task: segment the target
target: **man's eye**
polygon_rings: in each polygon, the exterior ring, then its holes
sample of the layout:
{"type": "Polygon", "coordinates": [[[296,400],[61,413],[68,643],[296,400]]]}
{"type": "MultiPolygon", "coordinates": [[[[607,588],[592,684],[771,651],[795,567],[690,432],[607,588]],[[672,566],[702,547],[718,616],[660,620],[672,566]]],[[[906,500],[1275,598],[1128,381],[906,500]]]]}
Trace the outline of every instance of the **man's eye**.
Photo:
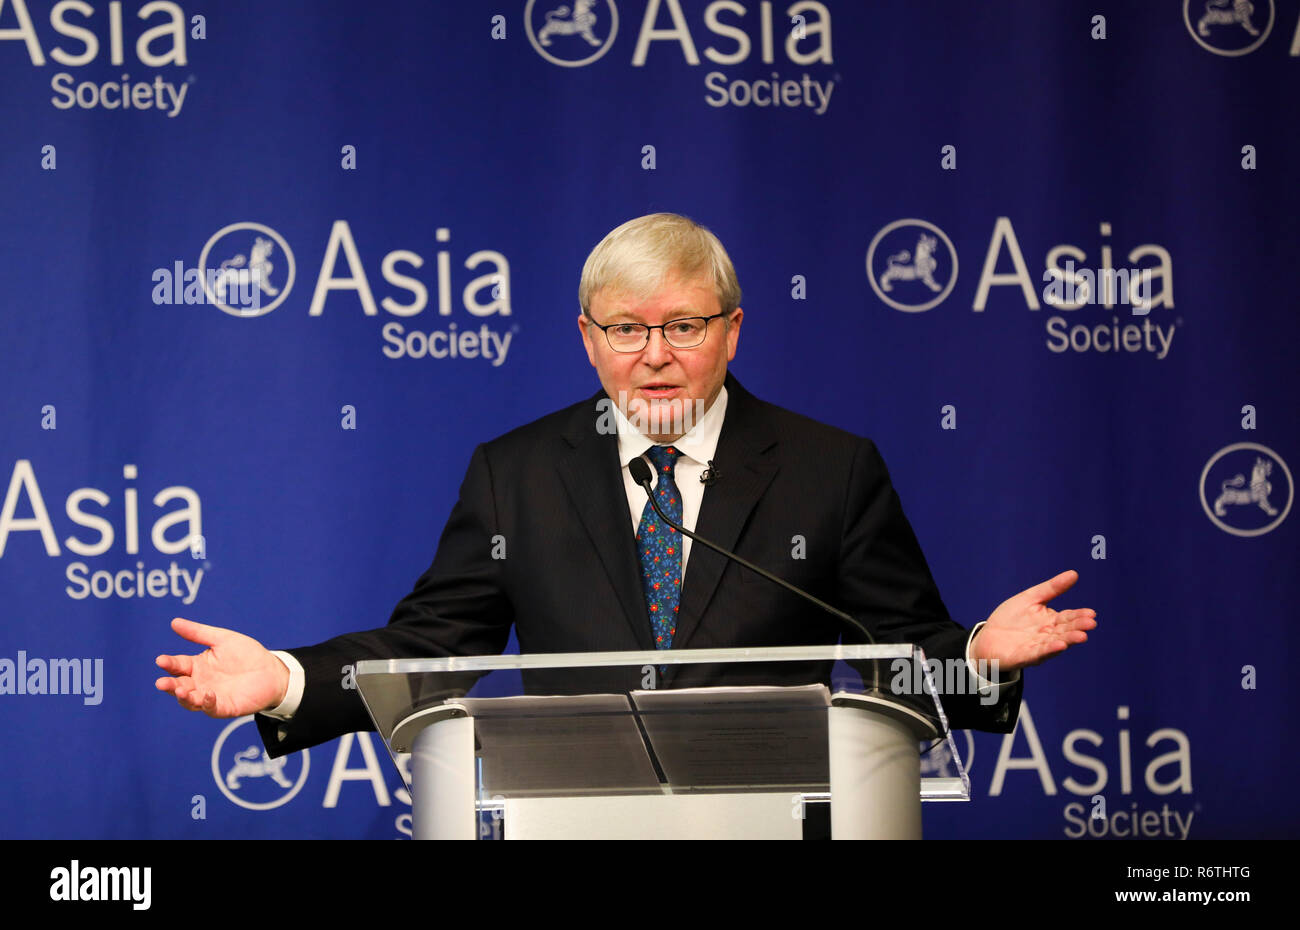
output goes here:
{"type": "Polygon", "coordinates": [[[669,329],[672,334],[682,336],[691,335],[699,331],[700,325],[698,321],[689,320],[676,322],[669,324],[669,329]]]}
{"type": "Polygon", "coordinates": [[[632,336],[637,334],[640,328],[636,325],[632,324],[622,324],[613,326],[612,332],[617,336],[632,336]]]}

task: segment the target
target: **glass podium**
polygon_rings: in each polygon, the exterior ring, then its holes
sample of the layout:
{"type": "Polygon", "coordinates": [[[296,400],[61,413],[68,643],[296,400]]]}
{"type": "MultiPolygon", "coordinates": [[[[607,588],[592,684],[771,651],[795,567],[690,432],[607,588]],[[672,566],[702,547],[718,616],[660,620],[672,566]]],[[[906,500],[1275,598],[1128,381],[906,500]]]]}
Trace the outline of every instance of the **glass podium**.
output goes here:
{"type": "Polygon", "coordinates": [[[800,838],[809,805],[830,804],[831,838],[920,838],[920,801],[969,801],[970,784],[938,696],[932,669],[917,646],[901,644],[507,655],[360,661],[354,679],[371,717],[412,794],[414,838],[800,838]],[[922,743],[948,751],[955,776],[921,777],[922,743]]]}

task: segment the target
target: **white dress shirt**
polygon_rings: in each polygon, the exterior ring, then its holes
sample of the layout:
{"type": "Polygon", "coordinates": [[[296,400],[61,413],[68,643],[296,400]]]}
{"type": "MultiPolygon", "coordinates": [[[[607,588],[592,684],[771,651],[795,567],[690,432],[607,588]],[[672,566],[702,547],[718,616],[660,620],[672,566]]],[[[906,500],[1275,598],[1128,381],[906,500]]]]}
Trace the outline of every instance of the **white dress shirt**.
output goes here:
{"type": "MultiPolygon", "coordinates": [[[[673,442],[658,444],[673,447],[682,453],[674,466],[674,481],[680,493],[683,508],[681,524],[694,532],[705,488],[699,479],[715,456],[727,405],[727,392],[724,385],[712,406],[686,433],[673,442]]],[[[633,480],[629,465],[633,459],[643,456],[655,442],[636,430],[620,410],[614,405],[618,434],[619,455],[624,487],[627,496],[633,534],[638,530],[648,498],[644,489],[633,480]]],[[[684,582],[692,541],[684,537],[682,548],[682,577],[684,582]]],[[[657,486],[659,472],[647,458],[649,464],[657,486]]]]}

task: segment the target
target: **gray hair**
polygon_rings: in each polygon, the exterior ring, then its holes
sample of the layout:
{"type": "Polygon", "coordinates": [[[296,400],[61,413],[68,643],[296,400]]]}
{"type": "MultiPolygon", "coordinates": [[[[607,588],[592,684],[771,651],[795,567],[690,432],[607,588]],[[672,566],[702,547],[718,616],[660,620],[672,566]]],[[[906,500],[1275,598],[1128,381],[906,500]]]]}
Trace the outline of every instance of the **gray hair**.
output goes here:
{"type": "Polygon", "coordinates": [[[588,256],[582,271],[579,290],[579,300],[583,313],[589,317],[592,296],[606,288],[636,296],[648,297],[657,291],[668,277],[675,273],[688,280],[702,276],[711,281],[723,313],[729,314],[740,305],[741,292],[733,265],[722,243],[710,230],[686,217],[671,213],[657,213],[636,218],[622,224],[607,234],[588,256]]]}

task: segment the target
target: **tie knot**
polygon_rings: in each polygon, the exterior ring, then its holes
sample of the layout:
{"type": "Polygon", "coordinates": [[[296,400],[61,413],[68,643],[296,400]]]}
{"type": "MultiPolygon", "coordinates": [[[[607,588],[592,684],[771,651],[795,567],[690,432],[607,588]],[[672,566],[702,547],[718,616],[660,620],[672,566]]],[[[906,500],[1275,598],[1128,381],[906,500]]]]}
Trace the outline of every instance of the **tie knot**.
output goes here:
{"type": "Polygon", "coordinates": [[[655,467],[657,473],[666,473],[671,477],[676,461],[682,454],[675,446],[654,445],[646,452],[647,456],[655,467]]]}

